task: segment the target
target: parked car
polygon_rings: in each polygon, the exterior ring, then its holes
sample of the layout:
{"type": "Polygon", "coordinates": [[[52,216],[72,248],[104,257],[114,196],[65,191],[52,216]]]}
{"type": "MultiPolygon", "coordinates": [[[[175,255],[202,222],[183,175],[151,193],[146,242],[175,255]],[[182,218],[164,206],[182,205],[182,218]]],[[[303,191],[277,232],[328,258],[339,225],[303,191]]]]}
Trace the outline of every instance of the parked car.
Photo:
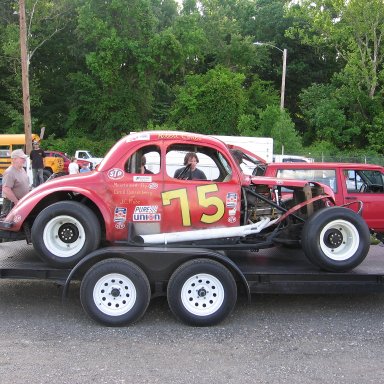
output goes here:
{"type": "Polygon", "coordinates": [[[334,192],[336,204],[340,206],[348,205],[353,210],[357,211],[362,204],[362,215],[371,230],[380,240],[384,240],[384,167],[378,165],[353,163],[272,163],[265,165],[264,176],[276,177],[284,179],[306,180],[315,181],[325,184],[331,187],[334,192]]]}
{"type": "MultiPolygon", "coordinates": [[[[45,152],[47,156],[52,157],[60,158],[63,160],[64,164],[64,168],[63,172],[66,174],[68,174],[68,167],[71,161],[70,159],[65,153],[57,151],[46,150],[45,152]]],[[[83,164],[87,164],[87,165],[91,170],[92,168],[92,163],[88,161],[84,160],[78,159],[78,164],[80,169],[83,164]]]]}

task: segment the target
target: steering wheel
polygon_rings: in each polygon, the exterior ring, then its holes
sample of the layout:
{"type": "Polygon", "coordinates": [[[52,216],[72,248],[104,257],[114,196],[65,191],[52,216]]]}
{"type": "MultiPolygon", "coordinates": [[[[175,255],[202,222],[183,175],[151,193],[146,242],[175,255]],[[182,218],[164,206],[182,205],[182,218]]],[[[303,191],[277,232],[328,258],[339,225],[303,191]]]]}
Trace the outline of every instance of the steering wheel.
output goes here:
{"type": "Polygon", "coordinates": [[[182,179],[184,178],[191,167],[191,164],[189,164],[184,167],[184,168],[177,177],[177,179],[182,179]]]}

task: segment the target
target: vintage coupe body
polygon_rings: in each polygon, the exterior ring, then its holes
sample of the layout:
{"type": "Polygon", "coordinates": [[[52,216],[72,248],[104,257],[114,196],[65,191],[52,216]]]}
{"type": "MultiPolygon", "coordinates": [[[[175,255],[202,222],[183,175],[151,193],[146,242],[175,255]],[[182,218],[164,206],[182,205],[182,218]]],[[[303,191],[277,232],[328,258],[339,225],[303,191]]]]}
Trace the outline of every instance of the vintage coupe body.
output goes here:
{"type": "Polygon", "coordinates": [[[0,222],[0,236],[4,238],[24,238],[34,246],[41,258],[51,265],[66,268],[75,265],[87,254],[103,245],[127,244],[139,247],[153,246],[160,247],[198,247],[215,250],[254,250],[280,245],[301,246],[309,260],[320,268],[331,271],[345,271],[353,268],[363,261],[369,249],[369,229],[360,215],[350,209],[335,206],[333,191],[330,187],[314,182],[257,176],[257,165],[253,176],[244,174],[232,149],[219,140],[208,136],[184,132],[166,131],[152,131],[130,134],[115,144],[96,170],[83,174],[66,176],[52,180],[33,190],[16,205],[7,217],[0,222]],[[207,180],[189,180],[190,168],[182,163],[187,152],[195,152],[200,161],[210,166],[205,168],[207,180]],[[291,197],[287,202],[282,199],[282,188],[291,190],[291,197]],[[146,156],[148,173],[142,173],[142,157],[146,156]],[[179,177],[174,177],[177,168],[184,168],[179,177]]]}

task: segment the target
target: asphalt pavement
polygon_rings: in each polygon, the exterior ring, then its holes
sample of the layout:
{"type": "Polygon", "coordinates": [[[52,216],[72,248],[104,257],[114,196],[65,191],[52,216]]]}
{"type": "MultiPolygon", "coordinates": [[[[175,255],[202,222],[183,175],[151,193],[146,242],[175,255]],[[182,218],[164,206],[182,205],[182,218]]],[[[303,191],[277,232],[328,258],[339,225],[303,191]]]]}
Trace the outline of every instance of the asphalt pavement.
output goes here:
{"type": "Polygon", "coordinates": [[[384,383],[384,366],[382,354],[384,342],[384,294],[340,295],[253,295],[251,305],[241,296],[233,313],[222,323],[215,327],[201,328],[187,326],[176,320],[170,311],[165,298],[153,299],[144,317],[137,323],[129,327],[111,328],[97,324],[86,315],[79,300],[79,283],[72,284],[67,302],[62,305],[60,288],[52,281],[0,279],[0,383],[130,383],[134,384],[149,383],[205,384],[236,383],[295,383],[302,384],[315,383],[384,383]]]}
{"type": "Polygon", "coordinates": [[[83,311],[80,303],[78,285],[73,287],[66,305],[61,304],[59,290],[52,282],[3,280],[0,284],[0,308],[1,312],[0,331],[0,379],[2,383],[208,383],[376,383],[384,381],[384,365],[382,356],[384,329],[384,294],[354,295],[311,295],[307,296],[279,295],[255,295],[250,305],[241,298],[232,315],[218,326],[206,328],[189,327],[177,321],[172,315],[164,298],[154,299],[143,319],[132,327],[108,328],[93,322],[83,311]]]}

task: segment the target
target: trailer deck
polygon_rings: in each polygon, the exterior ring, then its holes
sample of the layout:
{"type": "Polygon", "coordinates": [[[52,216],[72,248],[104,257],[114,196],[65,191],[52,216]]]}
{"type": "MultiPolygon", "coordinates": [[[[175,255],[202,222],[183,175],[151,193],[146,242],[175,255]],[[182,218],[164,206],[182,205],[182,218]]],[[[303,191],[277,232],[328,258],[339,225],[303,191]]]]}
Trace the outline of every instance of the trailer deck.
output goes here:
{"type": "MultiPolygon", "coordinates": [[[[244,275],[249,284],[251,293],[290,294],[355,293],[384,292],[384,247],[377,245],[371,246],[368,256],[362,264],[350,272],[342,273],[325,272],[313,266],[306,258],[301,250],[291,249],[280,247],[261,250],[257,252],[246,251],[226,253],[230,259],[236,263],[244,275]]],[[[32,279],[51,280],[64,283],[72,269],[60,269],[49,266],[39,259],[32,246],[23,241],[0,243],[0,278],[7,279],[32,279]]]]}

